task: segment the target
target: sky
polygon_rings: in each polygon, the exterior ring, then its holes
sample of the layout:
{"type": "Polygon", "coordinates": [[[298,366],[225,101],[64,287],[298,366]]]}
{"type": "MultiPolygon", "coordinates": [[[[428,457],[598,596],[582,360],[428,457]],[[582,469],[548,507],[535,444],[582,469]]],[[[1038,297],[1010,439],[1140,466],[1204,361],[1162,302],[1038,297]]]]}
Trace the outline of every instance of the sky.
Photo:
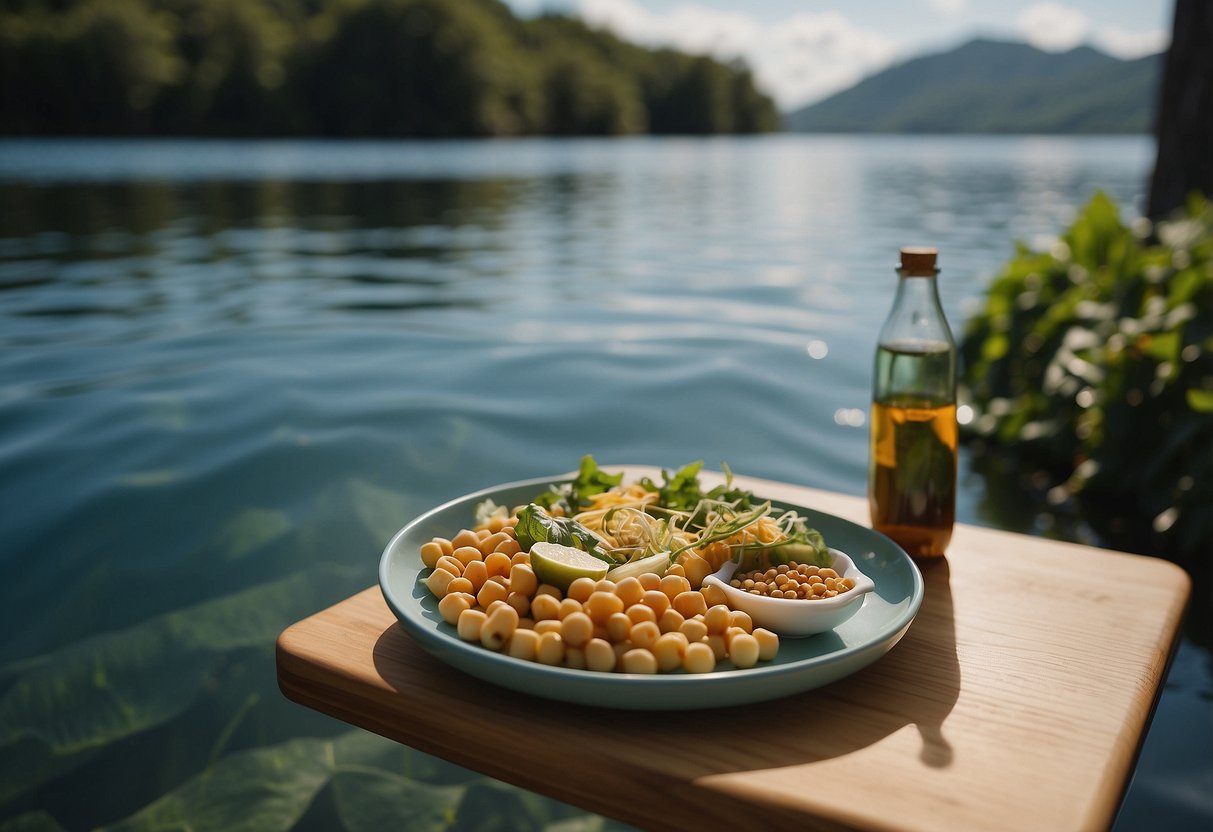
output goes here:
{"type": "Polygon", "coordinates": [[[505,0],[520,15],[528,16],[547,10],[576,15],[598,27],[611,29],[630,41],[652,46],[667,46],[724,59],[743,58],[754,71],[758,83],[784,111],[808,104],[845,88],[887,66],[923,54],[944,51],[977,36],[1025,41],[1045,50],[1060,52],[1086,43],[1120,58],[1134,58],[1164,50],[1170,39],[1173,0],[916,0],[505,0]]]}

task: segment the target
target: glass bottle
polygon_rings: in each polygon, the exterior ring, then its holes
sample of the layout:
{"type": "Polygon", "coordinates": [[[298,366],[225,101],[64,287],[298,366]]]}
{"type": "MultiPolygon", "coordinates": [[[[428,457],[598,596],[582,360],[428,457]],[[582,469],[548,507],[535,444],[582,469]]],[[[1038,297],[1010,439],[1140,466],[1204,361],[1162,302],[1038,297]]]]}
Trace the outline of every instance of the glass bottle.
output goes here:
{"type": "Polygon", "coordinates": [[[872,525],[916,558],[942,557],[950,541],[954,522],[957,466],[956,376],[957,350],[939,299],[937,284],[937,251],[933,248],[901,248],[898,286],[891,310],[879,334],[874,366],[868,489],[872,525]]]}

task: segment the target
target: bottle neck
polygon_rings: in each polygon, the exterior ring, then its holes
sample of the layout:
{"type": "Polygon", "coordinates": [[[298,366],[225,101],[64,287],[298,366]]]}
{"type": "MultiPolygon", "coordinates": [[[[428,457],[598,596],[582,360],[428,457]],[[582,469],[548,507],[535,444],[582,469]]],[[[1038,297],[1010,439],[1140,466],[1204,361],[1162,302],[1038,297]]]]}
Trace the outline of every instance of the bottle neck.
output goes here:
{"type": "Polygon", "coordinates": [[[920,349],[933,345],[932,350],[955,348],[955,343],[940,302],[936,274],[908,274],[901,272],[892,308],[880,334],[880,345],[889,346],[894,344],[915,345],[920,349]]]}
{"type": "Polygon", "coordinates": [[[898,402],[912,402],[916,406],[939,406],[955,403],[957,350],[940,304],[935,275],[904,275],[900,278],[892,309],[880,332],[874,368],[873,391],[874,401],[885,403],[898,402]]]}

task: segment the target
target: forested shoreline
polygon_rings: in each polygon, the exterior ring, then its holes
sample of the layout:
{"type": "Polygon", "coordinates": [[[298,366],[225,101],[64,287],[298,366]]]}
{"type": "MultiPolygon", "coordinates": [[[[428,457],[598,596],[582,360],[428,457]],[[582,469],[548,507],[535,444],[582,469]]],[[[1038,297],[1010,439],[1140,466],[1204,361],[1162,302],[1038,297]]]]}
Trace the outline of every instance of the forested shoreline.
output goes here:
{"type": "Polygon", "coordinates": [[[398,136],[403,137],[755,133],[779,129],[779,117],[772,100],[757,89],[748,68],[672,51],[643,48],[564,16],[521,19],[496,0],[0,0],[0,134],[22,135],[398,136]]]}

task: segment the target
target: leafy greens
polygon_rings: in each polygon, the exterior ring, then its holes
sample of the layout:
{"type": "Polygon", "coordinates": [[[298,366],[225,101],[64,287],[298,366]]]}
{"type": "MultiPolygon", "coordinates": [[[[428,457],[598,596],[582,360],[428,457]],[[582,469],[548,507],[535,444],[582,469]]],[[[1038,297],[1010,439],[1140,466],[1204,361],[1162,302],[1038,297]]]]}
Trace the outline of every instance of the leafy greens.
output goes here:
{"type": "Polygon", "coordinates": [[[590,504],[590,497],[608,490],[622,483],[623,473],[612,475],[600,470],[592,455],[587,454],[582,458],[577,477],[569,482],[551,486],[548,491],[536,497],[533,502],[550,511],[556,508],[563,510],[565,514],[571,516],[590,504]]]}
{"type": "Polygon", "coordinates": [[[515,528],[516,537],[523,551],[529,551],[536,542],[549,542],[576,548],[608,563],[618,563],[619,561],[602,548],[602,541],[596,534],[571,518],[550,516],[539,504],[531,503],[518,514],[518,522],[515,528]]]}

